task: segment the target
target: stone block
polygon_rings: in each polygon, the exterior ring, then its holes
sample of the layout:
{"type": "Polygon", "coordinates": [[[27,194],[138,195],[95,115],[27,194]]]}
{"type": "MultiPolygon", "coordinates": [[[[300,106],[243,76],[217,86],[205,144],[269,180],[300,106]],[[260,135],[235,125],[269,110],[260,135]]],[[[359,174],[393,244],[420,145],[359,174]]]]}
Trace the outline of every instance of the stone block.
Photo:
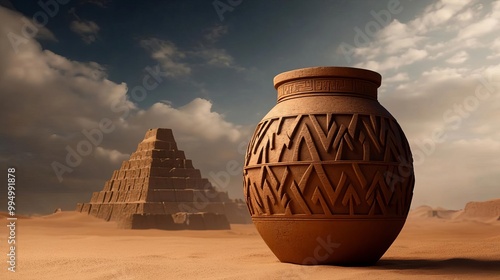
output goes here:
{"type": "Polygon", "coordinates": [[[131,190],[127,192],[126,202],[138,202],[140,200],[141,192],[142,191],[136,190],[131,190]]]}
{"type": "Polygon", "coordinates": [[[205,204],[199,203],[198,205],[204,206],[202,207],[198,207],[200,208],[199,211],[206,212],[216,213],[221,214],[225,214],[225,210],[226,211],[223,203],[221,202],[210,202],[205,204]]]}
{"type": "Polygon", "coordinates": [[[144,178],[138,178],[136,179],[130,179],[132,183],[131,188],[131,190],[137,190],[139,191],[143,189],[143,184],[140,182],[144,180],[144,178]]]}
{"type": "Polygon", "coordinates": [[[121,180],[117,179],[114,179],[112,183],[112,190],[115,191],[120,191],[121,185],[121,180]]]}
{"type": "Polygon", "coordinates": [[[104,190],[109,191],[113,191],[114,189],[113,184],[114,186],[114,179],[111,179],[105,183],[105,187],[104,190]]]}
{"type": "Polygon", "coordinates": [[[123,216],[123,209],[125,208],[126,204],[122,203],[115,203],[117,204],[112,204],[112,210],[110,218],[110,221],[116,221],[120,220],[123,216]]]}
{"type": "Polygon", "coordinates": [[[182,229],[180,226],[174,223],[171,215],[159,214],[135,214],[124,217],[120,220],[118,224],[119,228],[130,229],[154,229],[171,230],[182,229]]]}
{"type": "Polygon", "coordinates": [[[194,169],[193,165],[192,160],[186,159],[183,160],[183,166],[181,167],[189,169],[194,169]]]}
{"type": "Polygon", "coordinates": [[[137,169],[138,164],[139,160],[135,159],[130,159],[129,162],[130,169],[137,169]]]}
{"type": "Polygon", "coordinates": [[[200,178],[186,178],[186,188],[189,189],[201,189],[202,187],[202,179],[200,178]]]}
{"type": "Polygon", "coordinates": [[[230,229],[230,225],[228,221],[226,216],[224,214],[208,213],[206,212],[202,214],[205,227],[205,229],[209,230],[213,230],[230,229]]]}
{"type": "Polygon", "coordinates": [[[184,151],[178,150],[176,151],[175,152],[175,159],[182,159],[182,160],[186,159],[184,151]]]}
{"type": "Polygon", "coordinates": [[[154,149],[168,150],[172,150],[177,147],[176,146],[175,144],[174,146],[172,142],[162,141],[155,141],[154,144],[154,149]]]}
{"type": "Polygon", "coordinates": [[[127,181],[127,179],[123,179],[119,181],[120,185],[120,186],[119,190],[122,191],[128,191],[129,189],[129,185],[127,181]]]}
{"type": "Polygon", "coordinates": [[[132,214],[137,213],[138,203],[127,203],[125,207],[123,208],[123,212],[125,215],[130,214],[132,214]]]}
{"type": "Polygon", "coordinates": [[[163,202],[164,212],[167,214],[173,214],[179,212],[180,212],[179,207],[179,203],[175,202],[163,202]]]}
{"type": "Polygon", "coordinates": [[[143,151],[152,150],[152,142],[140,142],[137,147],[137,151],[143,151]]]}
{"type": "Polygon", "coordinates": [[[89,215],[91,215],[97,217],[99,210],[101,204],[91,204],[89,215]]]}
{"type": "Polygon", "coordinates": [[[117,194],[118,196],[116,202],[126,202],[127,200],[128,192],[124,191],[118,191],[117,194]]]}
{"type": "Polygon", "coordinates": [[[78,212],[82,212],[83,207],[83,203],[77,203],[75,211],[78,212]]]}
{"type": "Polygon", "coordinates": [[[98,202],[99,192],[93,192],[92,195],[90,202],[92,203],[96,203],[98,202]]]}
{"type": "Polygon", "coordinates": [[[172,179],[167,177],[151,177],[148,179],[146,179],[147,183],[145,183],[148,187],[150,189],[172,189],[176,188],[174,187],[172,179]]]}
{"type": "Polygon", "coordinates": [[[138,168],[132,167],[128,170],[128,178],[131,179],[139,178],[140,176],[140,170],[138,168]]]}
{"type": "Polygon", "coordinates": [[[156,150],[152,150],[147,152],[147,154],[150,154],[150,156],[153,160],[158,159],[169,158],[169,155],[173,152],[171,151],[156,150]]]}
{"type": "Polygon", "coordinates": [[[111,221],[117,221],[117,227],[121,229],[132,229],[133,225],[133,218],[134,214],[122,215],[124,214],[115,217],[113,214],[111,221]]]}
{"type": "Polygon", "coordinates": [[[173,213],[182,212],[195,213],[200,212],[200,208],[202,210],[204,205],[199,205],[192,202],[164,202],[165,213],[173,213]]]}
{"type": "Polygon", "coordinates": [[[120,169],[129,169],[128,166],[128,161],[123,161],[121,165],[120,169]]]}
{"type": "Polygon", "coordinates": [[[177,201],[176,198],[176,194],[175,190],[155,189],[148,191],[148,196],[147,201],[156,202],[173,202],[177,201]]]}
{"type": "Polygon", "coordinates": [[[98,193],[97,201],[94,203],[103,203],[105,199],[106,192],[102,191],[98,193]]]}
{"type": "Polygon", "coordinates": [[[179,202],[193,202],[194,200],[194,194],[193,190],[182,190],[178,189],[176,190],[175,191],[176,201],[179,202]]]}
{"type": "Polygon", "coordinates": [[[141,193],[139,200],[142,202],[146,202],[147,200],[148,195],[148,191],[147,189],[143,189],[139,192],[141,193]]]}
{"type": "Polygon", "coordinates": [[[174,189],[185,189],[186,187],[186,179],[184,178],[171,178],[172,180],[172,185],[174,189]]]}
{"type": "Polygon", "coordinates": [[[109,194],[109,198],[108,203],[114,203],[116,202],[118,198],[119,192],[115,191],[110,191],[109,194]]]}
{"type": "Polygon", "coordinates": [[[179,224],[186,224],[188,219],[188,213],[184,212],[178,212],[171,215],[173,219],[174,223],[179,224]]]}
{"type": "Polygon", "coordinates": [[[202,230],[206,229],[205,222],[204,224],[203,214],[201,213],[189,213],[187,214],[186,229],[195,230],[202,230]]]}
{"type": "Polygon", "coordinates": [[[101,204],[98,211],[97,217],[103,219],[107,221],[109,221],[111,217],[112,207],[112,205],[110,204],[101,204]]]}
{"type": "Polygon", "coordinates": [[[159,150],[164,150],[168,151],[172,150],[177,147],[170,142],[158,140],[156,141],[144,141],[138,144],[138,150],[142,151],[159,150]]]}
{"type": "Polygon", "coordinates": [[[113,181],[109,180],[105,182],[104,186],[103,191],[110,191],[111,189],[111,182],[113,181]]]}
{"type": "Polygon", "coordinates": [[[206,204],[193,202],[178,202],[178,211],[181,212],[197,213],[203,211],[203,210],[206,206],[206,204]]]}
{"type": "Polygon", "coordinates": [[[82,211],[80,212],[87,214],[91,213],[90,212],[91,204],[89,203],[84,203],[82,206],[82,211]]]}
{"type": "Polygon", "coordinates": [[[154,134],[157,140],[166,141],[166,142],[175,143],[175,139],[174,138],[172,129],[168,129],[158,128],[152,131],[154,134]]]}
{"type": "Polygon", "coordinates": [[[201,175],[200,171],[196,169],[177,168],[173,168],[168,171],[168,175],[165,176],[172,177],[180,177],[184,178],[188,177],[193,178],[197,178],[201,179],[201,175]]]}
{"type": "Polygon", "coordinates": [[[142,213],[161,214],[165,214],[163,203],[159,202],[146,202],[148,203],[143,203],[142,208],[142,213]]]}
{"type": "Polygon", "coordinates": [[[155,167],[151,167],[149,171],[149,176],[154,177],[171,177],[169,174],[170,170],[169,168],[155,167]]]}
{"type": "Polygon", "coordinates": [[[107,191],[103,191],[104,195],[102,203],[106,204],[109,203],[110,200],[112,195],[112,192],[107,191]]]}
{"type": "Polygon", "coordinates": [[[175,167],[174,162],[172,162],[172,160],[165,158],[155,158],[151,160],[150,166],[154,167],[158,167],[171,169],[171,168],[175,167]]]}

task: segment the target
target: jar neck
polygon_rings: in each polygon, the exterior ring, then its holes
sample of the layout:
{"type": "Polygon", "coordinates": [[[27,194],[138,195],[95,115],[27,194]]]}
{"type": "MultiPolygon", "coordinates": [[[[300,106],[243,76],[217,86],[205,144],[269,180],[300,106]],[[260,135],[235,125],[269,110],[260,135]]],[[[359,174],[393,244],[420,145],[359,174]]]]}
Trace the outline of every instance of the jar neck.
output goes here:
{"type": "Polygon", "coordinates": [[[370,81],[352,78],[330,77],[314,77],[310,78],[301,78],[292,80],[279,85],[277,89],[278,97],[278,102],[283,101],[290,98],[294,98],[311,94],[332,95],[346,95],[367,98],[377,100],[377,91],[378,85],[370,81]]]}

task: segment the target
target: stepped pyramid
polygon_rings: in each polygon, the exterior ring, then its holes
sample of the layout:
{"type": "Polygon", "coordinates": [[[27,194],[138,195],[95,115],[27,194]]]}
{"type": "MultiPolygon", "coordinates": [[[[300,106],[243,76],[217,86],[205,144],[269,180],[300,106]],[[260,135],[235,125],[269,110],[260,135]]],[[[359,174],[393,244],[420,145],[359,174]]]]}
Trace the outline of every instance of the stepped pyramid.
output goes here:
{"type": "Polygon", "coordinates": [[[143,141],[138,146],[136,152],[132,153],[129,160],[123,162],[120,169],[114,171],[111,179],[106,182],[103,191],[93,193],[90,203],[78,203],[76,211],[86,213],[110,221],[118,221],[120,227],[125,228],[195,229],[219,229],[230,228],[228,223],[247,223],[251,222],[246,205],[240,199],[238,202],[231,200],[225,192],[217,191],[207,179],[201,177],[200,170],[194,168],[191,160],[186,159],[184,152],[178,149],[171,129],[158,128],[148,130],[143,141]]]}

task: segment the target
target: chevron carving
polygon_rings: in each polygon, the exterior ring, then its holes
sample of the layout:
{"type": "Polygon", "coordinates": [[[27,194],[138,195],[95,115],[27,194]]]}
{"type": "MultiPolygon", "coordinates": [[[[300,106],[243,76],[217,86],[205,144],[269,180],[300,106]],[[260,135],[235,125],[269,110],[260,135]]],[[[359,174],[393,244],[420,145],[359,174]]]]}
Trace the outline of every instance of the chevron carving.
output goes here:
{"type": "Polygon", "coordinates": [[[363,216],[373,216],[380,215],[398,217],[406,217],[409,210],[414,184],[414,178],[411,152],[407,141],[400,127],[393,118],[362,114],[316,114],[291,116],[263,120],[257,127],[248,147],[245,160],[244,179],[244,191],[251,216],[290,215],[313,215],[319,217],[329,217],[338,215],[363,216]]]}

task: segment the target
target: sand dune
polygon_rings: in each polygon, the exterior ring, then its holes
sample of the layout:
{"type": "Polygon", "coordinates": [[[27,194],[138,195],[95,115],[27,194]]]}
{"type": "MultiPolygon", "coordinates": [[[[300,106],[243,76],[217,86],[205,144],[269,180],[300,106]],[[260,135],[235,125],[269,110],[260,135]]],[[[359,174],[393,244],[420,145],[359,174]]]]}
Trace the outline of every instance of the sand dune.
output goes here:
{"type": "Polygon", "coordinates": [[[410,212],[409,217],[416,218],[429,218],[450,219],[456,219],[461,213],[461,211],[455,210],[449,210],[442,208],[433,208],[429,206],[421,206],[410,212]]]}
{"type": "Polygon", "coordinates": [[[495,220],[500,220],[500,199],[495,199],[487,201],[479,202],[471,202],[467,203],[464,210],[460,217],[465,218],[473,219],[475,218],[495,220]]]}
{"type": "MultiPolygon", "coordinates": [[[[232,230],[202,231],[126,230],[117,228],[115,224],[76,212],[63,212],[40,217],[18,220],[18,265],[16,273],[7,272],[5,268],[0,271],[0,279],[114,279],[118,280],[163,279],[403,279],[500,279],[500,222],[486,223],[452,217],[457,214],[488,216],[494,212],[484,211],[482,206],[474,205],[454,214],[444,215],[450,210],[419,207],[413,211],[399,237],[377,265],[370,267],[304,266],[280,263],[266,246],[252,225],[232,225],[232,230]],[[438,211],[435,217],[432,211],[438,211]]],[[[2,243],[0,249],[6,251],[6,242],[2,243]]]]}
{"type": "Polygon", "coordinates": [[[468,202],[463,210],[450,210],[439,207],[435,208],[425,205],[417,208],[410,212],[409,217],[418,219],[427,218],[446,219],[444,220],[462,221],[466,220],[487,223],[496,223],[500,221],[500,199],[496,199],[492,200],[479,202],[468,202]]]}

